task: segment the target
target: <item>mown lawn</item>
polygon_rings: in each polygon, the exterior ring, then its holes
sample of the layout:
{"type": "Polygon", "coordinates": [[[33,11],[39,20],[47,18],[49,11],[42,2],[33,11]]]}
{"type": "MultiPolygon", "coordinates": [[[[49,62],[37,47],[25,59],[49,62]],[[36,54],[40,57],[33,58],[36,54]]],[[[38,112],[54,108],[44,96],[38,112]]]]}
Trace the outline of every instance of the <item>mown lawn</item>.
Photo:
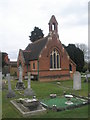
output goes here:
{"type": "MultiPolygon", "coordinates": [[[[88,96],[88,84],[90,84],[90,83],[84,83],[84,79],[82,79],[82,89],[77,91],[73,90],[73,82],[72,80],[64,81],[60,81],[60,85],[57,84],[57,80],[56,82],[44,82],[42,83],[37,81],[33,81],[31,82],[31,86],[34,91],[36,95],[39,100],[49,97],[50,93],[55,93],[59,96],[62,96],[65,90],[66,93],[73,93],[77,95],[86,96],[88,96]]],[[[37,118],[88,118],[88,105],[78,108],[76,108],[72,110],[68,110],[60,112],[56,112],[49,110],[46,111],[48,112],[42,115],[32,116],[30,117],[34,118],[32,117],[37,118]]],[[[6,90],[3,90],[2,93],[2,117],[5,118],[22,118],[22,116],[18,111],[10,102],[11,99],[10,98],[6,98],[6,95],[8,90],[8,86],[6,84],[6,90]]],[[[12,88],[16,94],[15,100],[17,98],[24,97],[24,96],[19,94],[19,93],[20,92],[15,90],[15,86],[17,81],[13,81],[13,80],[11,81],[12,87],[12,88]]],[[[25,86],[27,87],[27,81],[24,81],[25,86]]],[[[21,91],[22,95],[24,91],[21,91]]],[[[13,97],[12,99],[14,99],[13,97]]]]}

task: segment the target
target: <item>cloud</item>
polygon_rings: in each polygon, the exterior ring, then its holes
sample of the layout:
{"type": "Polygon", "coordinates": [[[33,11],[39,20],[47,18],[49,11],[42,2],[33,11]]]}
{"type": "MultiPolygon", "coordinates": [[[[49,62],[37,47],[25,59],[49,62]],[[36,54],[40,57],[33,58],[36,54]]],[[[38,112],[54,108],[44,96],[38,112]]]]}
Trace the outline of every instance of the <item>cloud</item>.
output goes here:
{"type": "Polygon", "coordinates": [[[17,61],[18,56],[18,52],[20,51],[15,50],[14,51],[10,52],[12,51],[6,51],[8,52],[8,56],[10,59],[10,61],[17,61]]]}
{"type": "Polygon", "coordinates": [[[88,0],[54,0],[56,1],[48,0],[1,0],[0,3],[0,50],[3,51],[7,51],[11,59],[15,58],[14,57],[14,55],[17,59],[17,54],[20,48],[23,49],[30,43],[29,38],[30,33],[33,29],[36,26],[42,29],[45,35],[45,37],[48,33],[48,23],[51,16],[52,15],[54,14],[55,15],[59,25],[58,24],[60,40],[65,44],[76,41],[81,42],[85,40],[87,41],[87,31],[88,9],[88,0]]]}
{"type": "Polygon", "coordinates": [[[82,27],[84,26],[77,26],[79,27],[68,28],[64,28],[64,26],[61,30],[60,32],[59,30],[59,37],[62,43],[66,45],[68,45],[70,43],[76,44],[77,43],[82,43],[88,45],[88,27],[86,26],[82,27]]]}
{"type": "Polygon", "coordinates": [[[43,5],[42,3],[41,10],[41,11],[48,16],[50,17],[52,14],[55,14],[56,17],[59,18],[59,22],[60,20],[60,18],[63,17],[63,20],[65,23],[66,26],[68,22],[69,26],[69,27],[73,25],[85,25],[87,24],[88,14],[88,0],[66,0],[68,1],[64,0],[60,1],[62,0],[56,0],[53,2],[51,2],[46,0],[46,1],[43,5]],[[47,15],[47,11],[49,14],[47,15]]]}

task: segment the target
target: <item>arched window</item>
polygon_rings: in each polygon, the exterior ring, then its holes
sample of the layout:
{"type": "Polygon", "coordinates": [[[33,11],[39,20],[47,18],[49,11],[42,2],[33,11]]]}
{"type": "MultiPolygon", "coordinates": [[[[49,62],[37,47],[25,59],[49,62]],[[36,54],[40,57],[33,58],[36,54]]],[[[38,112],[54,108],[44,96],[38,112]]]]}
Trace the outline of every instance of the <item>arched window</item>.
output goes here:
{"type": "Polygon", "coordinates": [[[33,69],[35,69],[35,63],[33,63],[33,69]]]}
{"type": "Polygon", "coordinates": [[[59,69],[60,67],[60,56],[57,50],[54,49],[51,53],[50,56],[50,68],[53,69],[59,69]]]}
{"type": "Polygon", "coordinates": [[[69,70],[72,71],[72,66],[73,65],[69,64],[69,70]]]}
{"type": "Polygon", "coordinates": [[[60,68],[60,57],[58,53],[57,56],[57,68],[60,68]]]}
{"type": "Polygon", "coordinates": [[[52,26],[52,30],[55,30],[55,23],[53,23],[52,26]]]}
{"type": "Polygon", "coordinates": [[[56,68],[56,51],[54,49],[54,68],[56,68]]]}

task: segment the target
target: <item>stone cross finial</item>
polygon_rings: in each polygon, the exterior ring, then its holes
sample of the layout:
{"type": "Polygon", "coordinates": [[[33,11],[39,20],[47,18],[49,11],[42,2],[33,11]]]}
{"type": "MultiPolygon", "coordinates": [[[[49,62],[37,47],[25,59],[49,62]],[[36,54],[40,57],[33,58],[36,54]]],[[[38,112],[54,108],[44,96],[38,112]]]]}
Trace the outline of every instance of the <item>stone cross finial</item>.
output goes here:
{"type": "Polygon", "coordinates": [[[15,97],[15,93],[13,91],[11,87],[10,77],[10,73],[7,74],[8,85],[8,89],[7,98],[10,98],[15,97]]]}
{"type": "Polygon", "coordinates": [[[22,82],[22,68],[23,67],[19,66],[19,82],[22,82]]]}
{"type": "Polygon", "coordinates": [[[31,87],[31,79],[30,72],[28,72],[28,89],[32,88],[31,87]]]}
{"type": "Polygon", "coordinates": [[[8,84],[8,90],[11,91],[11,85],[10,78],[10,74],[8,72],[7,76],[8,84]]]}

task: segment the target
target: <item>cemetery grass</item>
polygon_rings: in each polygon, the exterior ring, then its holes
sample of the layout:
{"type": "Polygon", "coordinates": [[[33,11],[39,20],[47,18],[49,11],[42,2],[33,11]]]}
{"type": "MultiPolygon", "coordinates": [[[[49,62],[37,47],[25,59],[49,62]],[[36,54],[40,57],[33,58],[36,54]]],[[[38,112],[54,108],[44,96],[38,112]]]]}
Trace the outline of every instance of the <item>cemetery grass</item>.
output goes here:
{"type": "MultiPolygon", "coordinates": [[[[42,82],[44,83],[37,81],[33,81],[31,82],[31,86],[34,91],[36,95],[39,100],[49,97],[49,96],[51,93],[55,93],[59,96],[62,96],[64,91],[68,94],[71,93],[78,95],[84,96],[88,96],[88,86],[90,83],[84,83],[84,79],[82,77],[82,89],[77,91],[73,90],[72,85],[73,87],[73,82],[72,80],[64,81],[60,81],[60,83],[58,86],[57,82],[59,81],[53,82],[42,82]]],[[[8,86],[6,82],[6,89],[2,91],[2,117],[5,118],[22,118],[22,116],[18,111],[10,102],[10,100],[16,99],[21,97],[23,98],[24,96],[23,95],[24,91],[17,91],[15,90],[15,86],[17,82],[18,81],[11,81],[12,87],[12,88],[16,94],[16,97],[14,98],[6,98],[6,96],[8,89],[7,90],[8,86]]],[[[68,110],[60,112],[54,112],[50,110],[47,110],[47,113],[43,114],[44,115],[31,116],[33,119],[33,117],[40,118],[77,118],[75,117],[80,118],[87,118],[88,116],[88,105],[78,108],[76,108],[72,110],[68,110]]],[[[25,86],[27,87],[27,81],[24,81],[25,86]]],[[[90,105],[89,106],[90,108],[90,105]]]]}

